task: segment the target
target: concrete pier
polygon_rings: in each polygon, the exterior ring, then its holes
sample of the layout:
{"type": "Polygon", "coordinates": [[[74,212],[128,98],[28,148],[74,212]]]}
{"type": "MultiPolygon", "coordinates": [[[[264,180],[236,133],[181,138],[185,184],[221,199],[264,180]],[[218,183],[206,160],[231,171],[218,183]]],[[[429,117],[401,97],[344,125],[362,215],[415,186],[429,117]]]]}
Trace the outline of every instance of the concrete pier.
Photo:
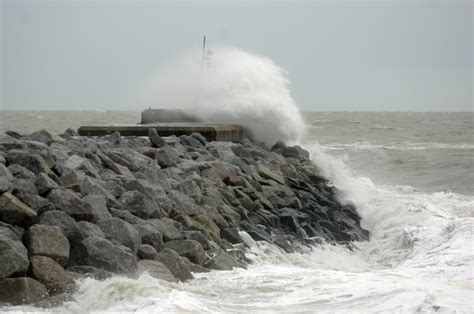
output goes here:
{"type": "Polygon", "coordinates": [[[242,127],[238,125],[228,124],[213,124],[191,123],[159,123],[155,124],[145,124],[129,126],[83,126],[79,128],[78,133],[83,136],[101,136],[113,133],[117,131],[123,136],[148,136],[148,128],[154,128],[160,136],[166,137],[174,135],[176,136],[189,135],[195,132],[202,134],[208,141],[228,141],[237,142],[243,139],[245,135],[242,127]]]}

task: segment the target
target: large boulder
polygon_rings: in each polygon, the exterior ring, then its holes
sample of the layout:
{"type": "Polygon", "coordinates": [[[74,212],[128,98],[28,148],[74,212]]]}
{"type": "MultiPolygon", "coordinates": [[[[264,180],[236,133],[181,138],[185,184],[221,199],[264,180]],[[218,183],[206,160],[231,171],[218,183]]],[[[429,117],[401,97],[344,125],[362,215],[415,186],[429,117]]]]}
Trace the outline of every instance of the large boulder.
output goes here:
{"type": "Polygon", "coordinates": [[[48,257],[44,256],[32,256],[31,259],[31,275],[45,286],[48,290],[50,294],[54,294],[67,292],[71,292],[75,289],[75,284],[73,276],[69,273],[64,270],[59,264],[52,259],[48,257]]]}
{"type": "Polygon", "coordinates": [[[148,134],[152,147],[160,148],[166,146],[167,144],[165,140],[161,137],[158,134],[155,128],[149,128],[148,130],[148,134]]]}
{"type": "Polygon", "coordinates": [[[178,280],[183,281],[193,279],[193,276],[190,271],[185,261],[175,251],[166,248],[157,255],[156,260],[164,264],[178,280]]]}
{"type": "Polygon", "coordinates": [[[40,224],[60,227],[63,233],[72,244],[76,244],[83,240],[85,236],[77,222],[70,216],[66,213],[62,211],[56,210],[53,210],[42,213],[39,217],[38,222],[40,224]]]}
{"type": "Polygon", "coordinates": [[[141,243],[140,235],[136,229],[130,224],[116,217],[112,217],[112,218],[104,220],[99,221],[97,224],[100,228],[108,240],[119,243],[124,246],[129,248],[133,252],[136,254],[141,243]]]}
{"type": "Polygon", "coordinates": [[[174,221],[168,218],[163,218],[159,219],[154,219],[147,221],[149,223],[156,227],[156,230],[160,232],[164,241],[168,241],[173,240],[182,239],[184,238],[184,234],[179,230],[173,222],[175,222],[174,221]]]}
{"type": "Polygon", "coordinates": [[[162,263],[158,261],[154,260],[142,260],[138,262],[138,273],[141,274],[146,272],[147,273],[151,276],[155,278],[171,282],[176,282],[177,280],[176,279],[168,268],[162,263]]]}
{"type": "Polygon", "coordinates": [[[211,253],[211,257],[207,262],[205,266],[206,267],[210,269],[219,270],[230,270],[237,267],[238,268],[245,268],[245,265],[240,262],[234,257],[223,250],[221,249],[216,249],[215,251],[211,253]]]}
{"type": "Polygon", "coordinates": [[[38,190],[39,194],[44,195],[48,193],[50,191],[55,188],[59,188],[59,185],[51,178],[45,173],[39,173],[37,177],[35,183],[36,186],[38,190]]]}
{"type": "Polygon", "coordinates": [[[4,278],[8,277],[13,274],[18,273],[26,273],[29,265],[28,252],[24,245],[17,239],[15,234],[11,231],[4,228],[0,228],[0,239],[0,278],[4,278]]]}
{"type": "Polygon", "coordinates": [[[190,261],[201,266],[205,263],[206,259],[206,255],[204,250],[199,242],[194,240],[174,240],[165,243],[166,248],[171,249],[178,253],[181,256],[187,257],[190,261]]]}
{"type": "Polygon", "coordinates": [[[160,148],[157,152],[155,157],[160,167],[165,168],[171,167],[175,167],[178,164],[179,160],[178,156],[175,150],[169,146],[165,146],[165,147],[160,148]]]}
{"type": "Polygon", "coordinates": [[[48,293],[46,287],[39,282],[31,278],[25,277],[18,277],[16,278],[12,278],[0,279],[0,303],[6,303],[14,305],[18,305],[27,304],[38,302],[48,297],[48,293]]]}
{"type": "Polygon", "coordinates": [[[163,211],[154,200],[137,191],[128,191],[123,194],[120,199],[121,205],[122,203],[122,208],[139,217],[145,219],[150,219],[163,217],[166,215],[163,211]]]}
{"type": "Polygon", "coordinates": [[[137,271],[137,260],[132,251],[126,247],[118,244],[115,244],[108,240],[94,237],[89,237],[84,240],[75,247],[71,252],[70,265],[79,265],[90,266],[115,273],[124,274],[134,276],[137,271]]]}
{"type": "Polygon", "coordinates": [[[103,212],[100,211],[100,209],[93,208],[90,204],[82,200],[79,195],[69,190],[61,189],[53,189],[49,195],[48,198],[56,207],[59,210],[63,211],[78,221],[83,220],[89,221],[95,223],[103,216],[103,212]]]}
{"type": "Polygon", "coordinates": [[[30,224],[37,215],[35,211],[25,204],[15,196],[8,192],[5,192],[0,198],[0,220],[13,224],[20,225],[26,224],[30,224]]]}
{"type": "Polygon", "coordinates": [[[137,224],[132,226],[138,231],[141,239],[141,243],[151,245],[156,251],[160,251],[164,248],[164,244],[163,239],[161,234],[157,228],[151,224],[137,224]]]}
{"type": "Polygon", "coordinates": [[[37,224],[30,227],[25,234],[25,242],[29,252],[30,256],[39,255],[50,257],[64,267],[69,259],[70,247],[68,239],[63,234],[61,228],[53,226],[37,224]]]}
{"type": "Polygon", "coordinates": [[[83,201],[90,205],[93,209],[97,216],[98,221],[110,219],[112,217],[108,209],[107,204],[107,200],[105,196],[103,195],[95,194],[91,194],[84,197],[83,196],[83,201]]]}
{"type": "Polygon", "coordinates": [[[32,172],[38,174],[42,172],[49,173],[52,171],[46,162],[43,157],[37,154],[32,154],[31,152],[24,150],[12,150],[5,156],[9,165],[14,164],[18,164],[26,168],[32,172]]]}
{"type": "Polygon", "coordinates": [[[156,249],[152,246],[147,244],[141,244],[139,248],[137,254],[140,260],[154,260],[158,254],[156,249]]]}
{"type": "Polygon", "coordinates": [[[174,189],[179,191],[189,197],[194,199],[198,205],[201,203],[202,196],[202,192],[201,190],[194,180],[188,179],[187,179],[174,186],[174,189]]]}
{"type": "Polygon", "coordinates": [[[103,269],[94,267],[93,266],[79,265],[75,265],[77,266],[72,266],[68,268],[68,271],[72,272],[99,280],[104,280],[110,278],[114,276],[114,273],[107,271],[103,269]]]}

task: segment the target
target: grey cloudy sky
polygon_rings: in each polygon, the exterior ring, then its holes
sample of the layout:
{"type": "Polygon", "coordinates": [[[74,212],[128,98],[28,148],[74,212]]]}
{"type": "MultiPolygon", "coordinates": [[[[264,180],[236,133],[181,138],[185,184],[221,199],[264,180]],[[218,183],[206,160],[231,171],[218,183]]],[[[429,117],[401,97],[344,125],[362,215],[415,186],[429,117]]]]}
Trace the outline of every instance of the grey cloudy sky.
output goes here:
{"type": "Polygon", "coordinates": [[[161,64],[178,54],[201,45],[202,35],[207,34],[211,45],[230,45],[271,58],[288,72],[294,99],[302,110],[362,110],[473,111],[473,1],[352,1],[234,2],[108,1],[47,1],[1,0],[1,108],[5,110],[89,110],[100,109],[119,110],[136,109],[144,79],[159,69],[161,64]]]}

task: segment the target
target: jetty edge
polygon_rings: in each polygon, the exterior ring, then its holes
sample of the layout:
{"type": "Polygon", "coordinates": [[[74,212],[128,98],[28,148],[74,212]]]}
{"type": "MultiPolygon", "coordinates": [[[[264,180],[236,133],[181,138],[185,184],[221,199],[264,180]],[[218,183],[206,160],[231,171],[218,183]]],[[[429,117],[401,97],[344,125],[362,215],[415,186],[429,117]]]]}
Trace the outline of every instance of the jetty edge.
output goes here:
{"type": "Polygon", "coordinates": [[[87,277],[101,280],[117,275],[135,278],[145,272],[156,278],[173,282],[191,280],[194,273],[245,267],[250,262],[245,256],[247,234],[255,241],[267,241],[287,252],[304,251],[321,242],[347,244],[368,240],[369,232],[360,226],[361,219],[354,206],[338,202],[335,188],[323,177],[310,159],[307,151],[298,146],[288,146],[278,141],[271,149],[245,138],[238,141],[209,141],[199,133],[177,136],[161,137],[155,128],[148,128],[146,136],[123,136],[118,132],[102,136],[80,136],[76,131],[69,129],[59,136],[43,130],[30,134],[11,132],[0,134],[0,266],[0,304],[5,305],[32,304],[36,306],[52,306],[68,300],[77,288],[77,279],[87,277]]]}

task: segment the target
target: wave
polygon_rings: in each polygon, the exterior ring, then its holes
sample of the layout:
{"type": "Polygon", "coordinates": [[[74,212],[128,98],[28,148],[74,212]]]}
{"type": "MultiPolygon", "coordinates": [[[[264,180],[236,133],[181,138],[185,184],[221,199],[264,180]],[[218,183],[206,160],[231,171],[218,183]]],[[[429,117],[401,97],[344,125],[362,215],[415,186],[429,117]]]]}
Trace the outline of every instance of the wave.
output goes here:
{"type": "MultiPolygon", "coordinates": [[[[343,144],[327,144],[321,149],[326,150],[343,150],[347,149],[362,150],[379,150],[383,149],[392,150],[410,151],[429,150],[470,150],[474,149],[474,144],[464,143],[455,143],[451,144],[445,143],[439,143],[407,142],[389,145],[379,144],[372,144],[368,142],[364,141],[363,142],[359,142],[343,144]]],[[[307,145],[315,142],[312,140],[306,140],[303,142],[307,145]]]]}
{"type": "Polygon", "coordinates": [[[278,140],[293,142],[297,141],[301,138],[304,131],[304,124],[300,113],[291,95],[289,88],[290,81],[286,78],[284,71],[269,59],[246,52],[236,48],[222,47],[212,48],[212,56],[208,51],[204,66],[201,62],[202,53],[196,49],[162,67],[161,71],[149,79],[145,84],[143,95],[144,102],[165,108],[179,108],[189,110],[201,120],[205,122],[226,123],[236,123],[242,125],[256,139],[265,143],[270,147],[278,140]]]}

